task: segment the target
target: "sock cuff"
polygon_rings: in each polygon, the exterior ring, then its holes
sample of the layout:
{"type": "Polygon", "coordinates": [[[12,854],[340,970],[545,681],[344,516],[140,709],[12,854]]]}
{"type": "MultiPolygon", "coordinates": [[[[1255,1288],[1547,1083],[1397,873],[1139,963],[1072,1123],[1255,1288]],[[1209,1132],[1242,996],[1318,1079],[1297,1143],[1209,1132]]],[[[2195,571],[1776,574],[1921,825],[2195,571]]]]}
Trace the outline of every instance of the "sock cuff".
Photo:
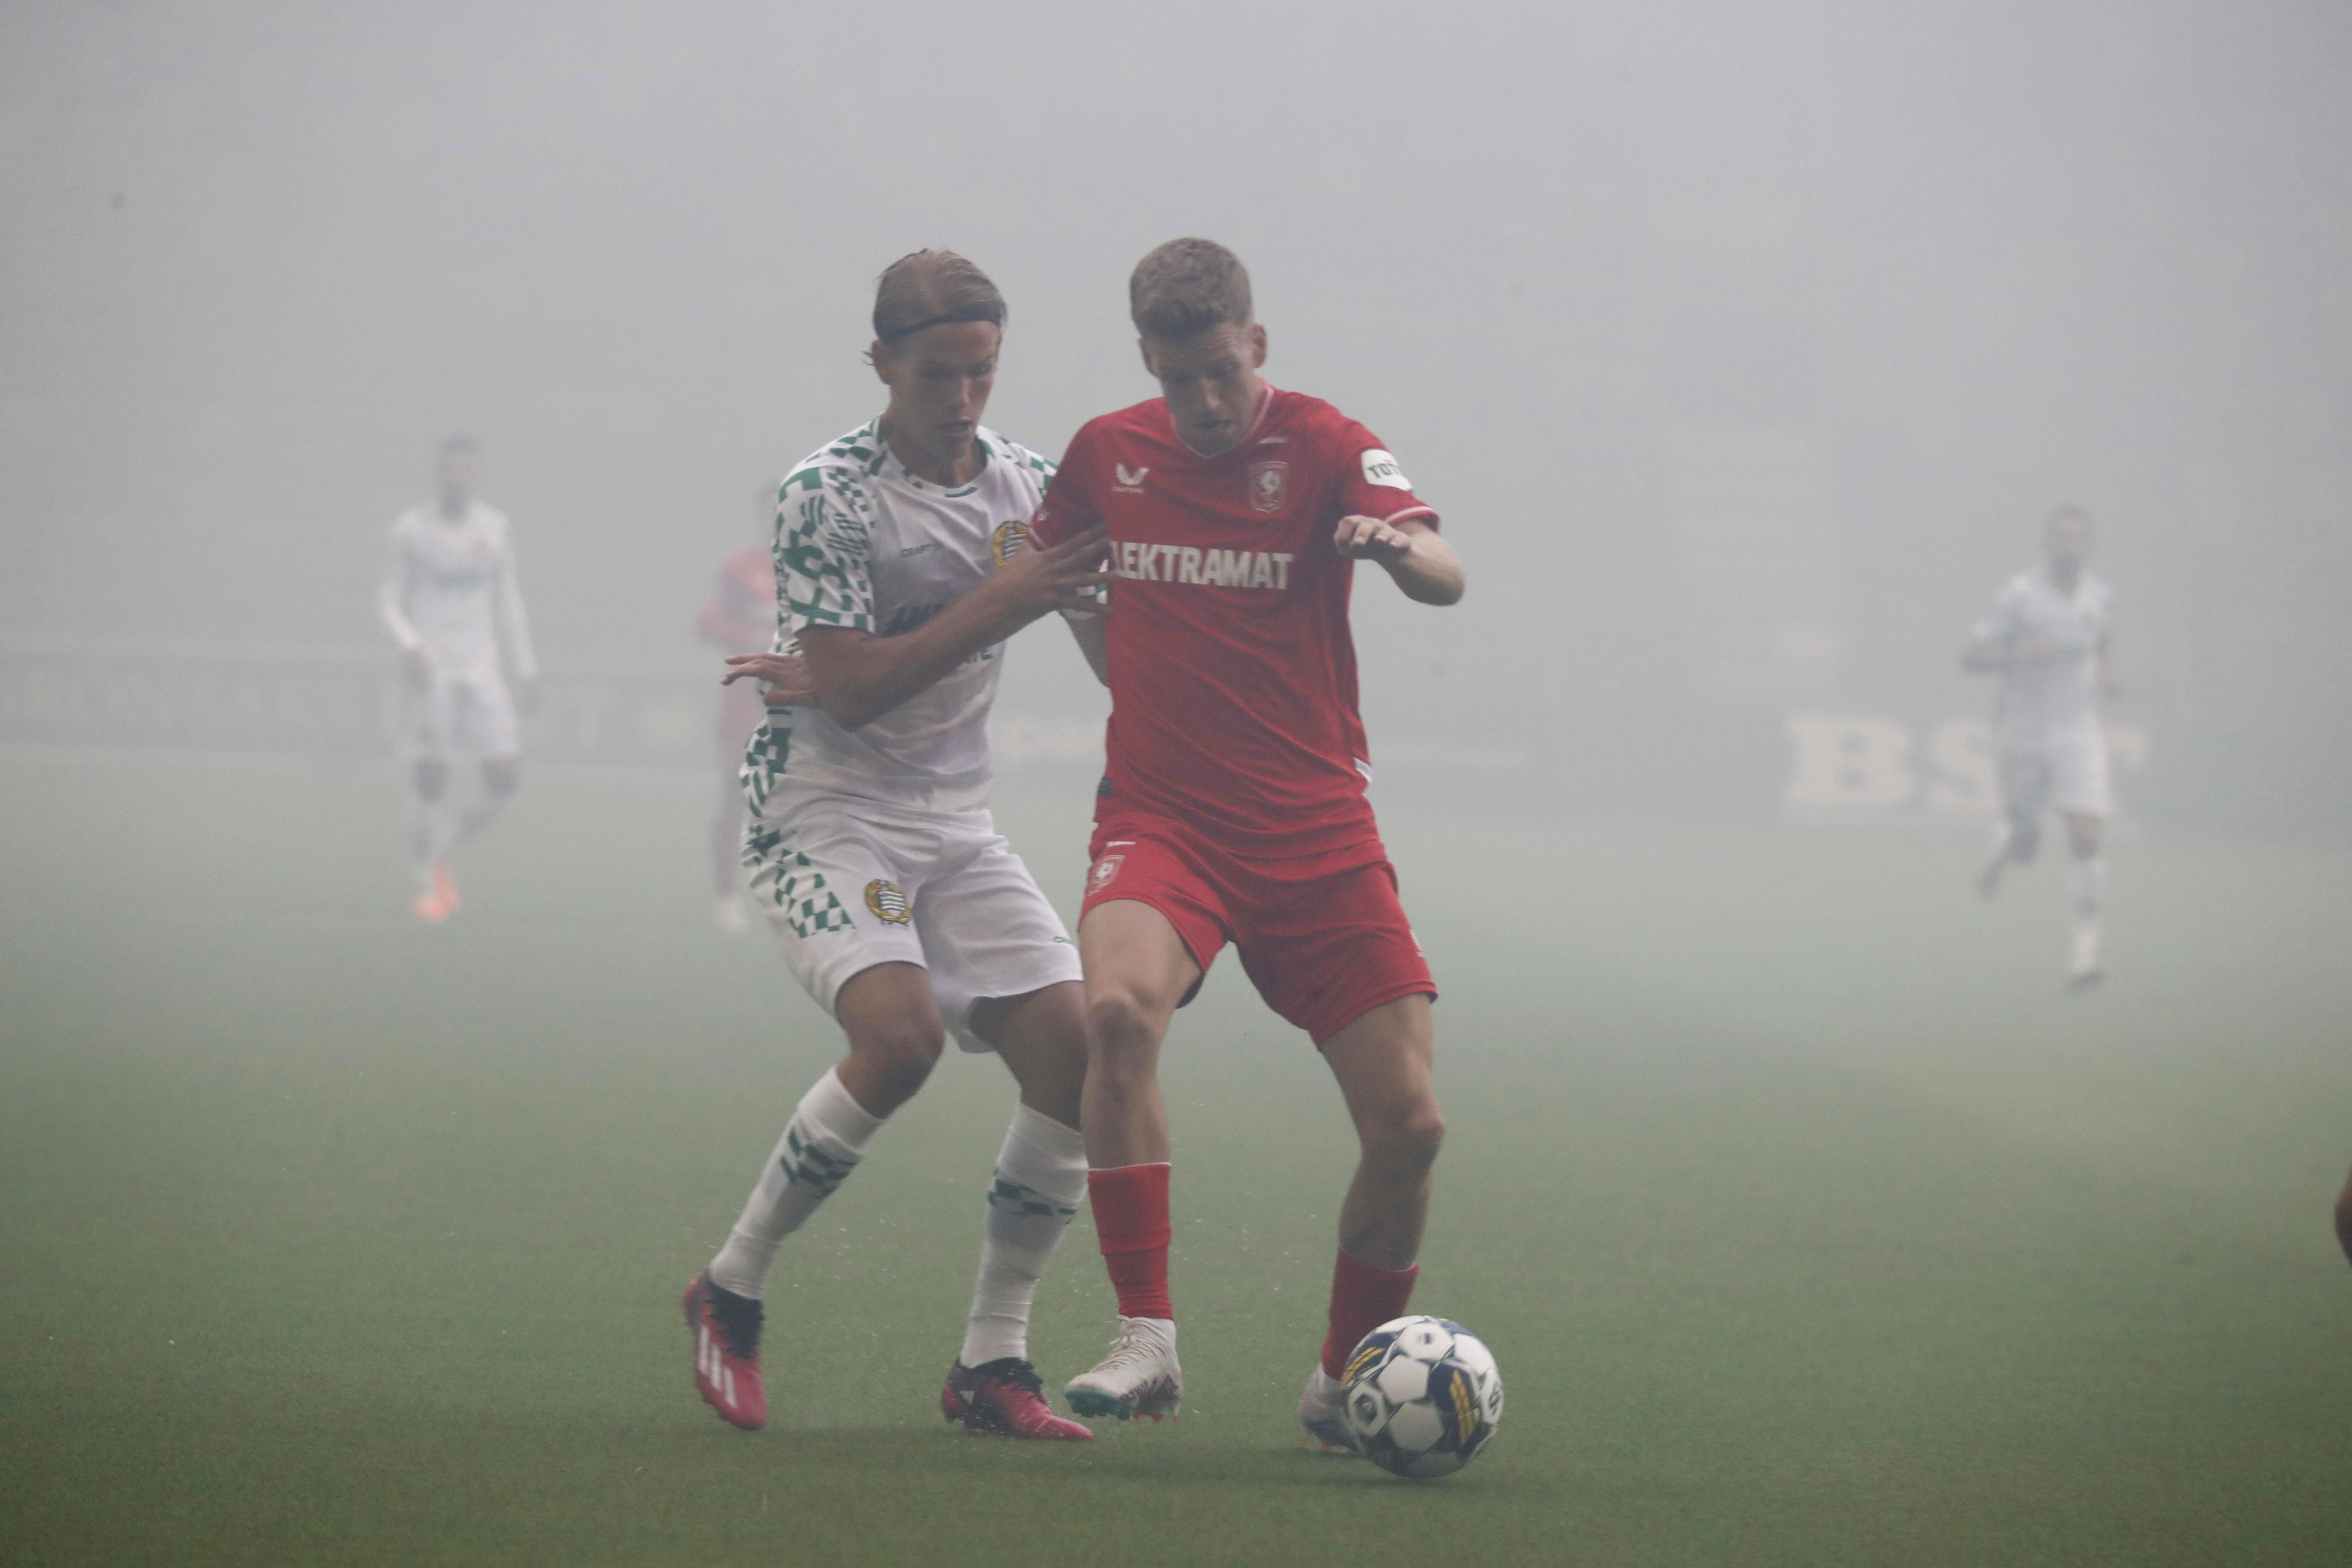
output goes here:
{"type": "Polygon", "coordinates": [[[1017,1104],[994,1167],[1000,1182],[1008,1181],[1034,1190],[1070,1210],[1086,1195],[1087,1173],[1082,1136],[1076,1131],[1025,1106],[1017,1104]]]}
{"type": "Polygon", "coordinates": [[[1008,1128],[1007,1148],[1018,1143],[1046,1154],[1056,1165],[1073,1163],[1084,1167],[1086,1158],[1083,1136],[1076,1128],[1066,1125],[1024,1103],[1016,1102],[1008,1128]]]}
{"type": "Polygon", "coordinates": [[[1398,1270],[1381,1268],[1340,1250],[1337,1252],[1333,1278],[1335,1290],[1345,1290],[1350,1293],[1402,1289],[1409,1291],[1419,1272],[1417,1262],[1398,1270]]]}
{"type": "Polygon", "coordinates": [[[1100,1250],[1107,1255],[1160,1249],[1171,1245],[1172,1226],[1170,1217],[1170,1163],[1160,1163],[1088,1171],[1087,1188],[1095,1216],[1100,1250]]]}
{"type": "Polygon", "coordinates": [[[852,1159],[861,1158],[885,1120],[868,1113],[841,1082],[835,1069],[830,1069],[810,1089],[796,1108],[795,1118],[809,1132],[835,1145],[852,1159]]]}

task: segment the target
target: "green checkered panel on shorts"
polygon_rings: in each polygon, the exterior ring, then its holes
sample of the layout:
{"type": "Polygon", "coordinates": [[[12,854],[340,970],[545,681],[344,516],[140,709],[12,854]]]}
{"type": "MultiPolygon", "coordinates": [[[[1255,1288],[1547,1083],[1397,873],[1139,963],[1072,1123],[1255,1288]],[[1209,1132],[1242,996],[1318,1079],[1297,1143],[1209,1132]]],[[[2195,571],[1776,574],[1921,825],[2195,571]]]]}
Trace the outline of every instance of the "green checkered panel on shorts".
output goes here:
{"type": "Polygon", "coordinates": [[[848,911],[805,854],[784,847],[780,829],[756,824],[746,836],[743,863],[751,871],[755,890],[763,889],[796,934],[804,940],[827,931],[849,930],[853,924],[848,911]]]}

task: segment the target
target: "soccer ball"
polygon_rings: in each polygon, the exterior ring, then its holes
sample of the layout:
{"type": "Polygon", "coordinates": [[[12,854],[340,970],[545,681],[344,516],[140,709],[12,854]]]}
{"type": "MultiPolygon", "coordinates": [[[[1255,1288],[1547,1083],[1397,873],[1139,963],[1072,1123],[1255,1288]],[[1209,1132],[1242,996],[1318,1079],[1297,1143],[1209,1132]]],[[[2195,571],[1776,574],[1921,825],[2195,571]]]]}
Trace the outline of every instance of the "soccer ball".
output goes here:
{"type": "Polygon", "coordinates": [[[1459,1323],[1431,1316],[1410,1316],[1387,1322],[1366,1336],[1350,1355],[1342,1378],[1343,1417],[1360,1452],[1391,1473],[1418,1479],[1452,1474],[1467,1464],[1491,1439],[1504,1410],[1504,1391],[1496,1359],[1484,1344],[1459,1323]]]}

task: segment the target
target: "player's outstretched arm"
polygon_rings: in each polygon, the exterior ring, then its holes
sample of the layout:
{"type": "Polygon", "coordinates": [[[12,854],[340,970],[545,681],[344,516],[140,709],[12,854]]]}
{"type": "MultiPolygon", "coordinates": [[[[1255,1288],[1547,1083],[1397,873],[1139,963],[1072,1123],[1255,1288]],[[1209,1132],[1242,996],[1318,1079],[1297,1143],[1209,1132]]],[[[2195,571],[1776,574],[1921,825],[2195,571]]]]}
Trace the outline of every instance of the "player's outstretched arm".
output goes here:
{"type": "Polygon", "coordinates": [[[1046,549],[1022,552],[944,611],[911,632],[887,637],[840,626],[803,626],[798,637],[818,706],[844,728],[855,730],[891,710],[940,680],[971,655],[1003,641],[1033,621],[1055,611],[1094,608],[1094,592],[1109,580],[1102,566],[1106,531],[1094,528],[1046,549]]]}
{"type": "Polygon", "coordinates": [[[1434,605],[1449,605],[1461,600],[1466,588],[1466,574],[1460,559],[1449,542],[1426,523],[1414,518],[1392,524],[1368,516],[1353,515],[1340,519],[1333,541],[1341,555],[1371,561],[1384,568],[1409,599],[1434,605]]]}

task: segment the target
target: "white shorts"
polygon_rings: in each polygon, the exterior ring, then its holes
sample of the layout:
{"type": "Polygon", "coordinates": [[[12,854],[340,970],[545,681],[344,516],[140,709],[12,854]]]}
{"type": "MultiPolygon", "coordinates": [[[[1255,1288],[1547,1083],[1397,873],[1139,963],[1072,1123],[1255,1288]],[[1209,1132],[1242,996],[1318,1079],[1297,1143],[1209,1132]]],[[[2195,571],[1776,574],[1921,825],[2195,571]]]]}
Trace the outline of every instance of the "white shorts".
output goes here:
{"type": "Polygon", "coordinates": [[[408,687],[402,730],[409,754],[418,758],[520,756],[520,730],[512,694],[496,669],[437,668],[426,683],[408,687]]]}
{"type": "Polygon", "coordinates": [[[2107,752],[2104,733],[2093,726],[2059,731],[2034,743],[2005,746],[1999,754],[1999,771],[2004,807],[2013,818],[2033,820],[2053,810],[2063,815],[2108,816],[2112,807],[2107,752]]]}
{"type": "Polygon", "coordinates": [[[753,897],[768,915],[781,950],[799,982],[830,1015],[841,987],[855,974],[881,963],[909,963],[927,969],[943,1019],[963,1050],[978,1052],[994,1048],[971,1032],[972,1005],[1082,978],[1078,952],[1053,907],[984,810],[950,814],[914,813],[824,795],[800,800],[771,796],[746,833],[743,859],[753,897]]]}

